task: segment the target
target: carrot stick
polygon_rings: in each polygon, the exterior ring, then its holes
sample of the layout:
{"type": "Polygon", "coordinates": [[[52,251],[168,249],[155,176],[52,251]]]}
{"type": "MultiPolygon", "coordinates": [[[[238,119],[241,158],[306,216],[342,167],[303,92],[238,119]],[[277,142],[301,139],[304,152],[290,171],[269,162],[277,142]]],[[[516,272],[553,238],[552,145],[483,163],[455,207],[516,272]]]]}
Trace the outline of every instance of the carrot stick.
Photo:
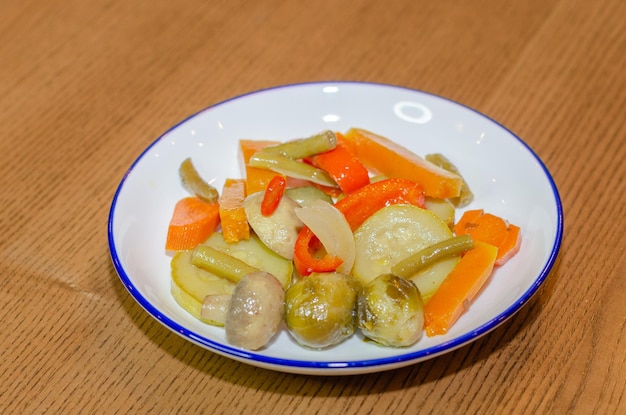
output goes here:
{"type": "Polygon", "coordinates": [[[459,196],[463,183],[462,177],[435,165],[418,156],[406,148],[386,138],[362,129],[352,128],[345,135],[345,142],[351,152],[364,164],[389,177],[402,178],[410,180],[420,184],[425,192],[426,196],[442,199],[451,198],[459,196]]]}
{"type": "Polygon", "coordinates": [[[444,280],[440,286],[424,307],[424,326],[426,334],[430,337],[447,333],[452,326],[470,305],[491,274],[494,266],[498,250],[496,247],[480,241],[475,241],[475,246],[464,255],[456,266],[444,280]]]}
{"type": "Polygon", "coordinates": [[[481,241],[496,246],[498,250],[496,265],[499,266],[503,264],[520,250],[521,242],[521,235],[520,228],[512,224],[508,224],[504,219],[489,213],[485,213],[481,208],[476,210],[469,210],[465,212],[454,227],[454,232],[458,235],[468,234],[475,240],[481,241]]]}
{"type": "Polygon", "coordinates": [[[215,230],[219,222],[219,203],[212,203],[204,201],[198,197],[194,196],[181,199],[175,206],[173,214],[169,224],[165,248],[172,251],[191,249],[207,239],[215,230]]]}
{"type": "Polygon", "coordinates": [[[250,235],[250,229],[243,206],[243,202],[246,196],[245,180],[241,179],[226,179],[222,192],[219,199],[219,213],[223,236],[226,241],[230,243],[249,239],[250,235]]]}

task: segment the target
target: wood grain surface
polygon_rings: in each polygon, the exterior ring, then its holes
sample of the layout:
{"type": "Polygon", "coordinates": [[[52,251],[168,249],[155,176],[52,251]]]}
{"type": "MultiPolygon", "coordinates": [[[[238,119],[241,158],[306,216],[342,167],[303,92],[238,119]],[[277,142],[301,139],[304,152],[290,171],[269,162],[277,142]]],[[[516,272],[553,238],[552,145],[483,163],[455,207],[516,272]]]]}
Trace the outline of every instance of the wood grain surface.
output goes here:
{"type": "Polygon", "coordinates": [[[99,413],[508,414],[626,414],[626,284],[624,250],[626,151],[626,4],[625,0],[426,1],[420,0],[354,1],[130,0],[2,0],[0,12],[0,414],[99,413]],[[401,85],[444,96],[479,110],[518,134],[542,158],[555,179],[563,200],[565,229],[560,257],[541,291],[507,323],[472,344],[438,358],[398,370],[362,376],[314,377],[285,374],[251,367],[211,353],[184,340],[155,321],[129,295],[112,266],[107,245],[107,218],[114,191],[130,165],[153,140],[173,125],[205,107],[246,92],[279,85],[316,80],[357,80],[401,85]]]}

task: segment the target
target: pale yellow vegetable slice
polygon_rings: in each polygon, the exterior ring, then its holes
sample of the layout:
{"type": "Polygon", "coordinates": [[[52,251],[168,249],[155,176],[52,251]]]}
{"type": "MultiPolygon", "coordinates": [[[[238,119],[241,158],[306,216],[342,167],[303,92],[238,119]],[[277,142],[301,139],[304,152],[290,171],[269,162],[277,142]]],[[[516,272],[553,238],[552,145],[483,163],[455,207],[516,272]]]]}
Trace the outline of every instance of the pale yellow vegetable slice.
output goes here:
{"type": "Polygon", "coordinates": [[[256,234],[265,245],[278,254],[289,260],[293,259],[294,248],[302,223],[294,213],[294,209],[299,206],[296,202],[287,197],[282,197],[275,211],[271,215],[266,216],[261,213],[261,204],[264,196],[264,192],[258,192],[246,197],[244,201],[243,205],[249,224],[256,234]]]}
{"type": "Polygon", "coordinates": [[[229,243],[225,241],[221,233],[215,233],[204,243],[210,246],[236,258],[259,270],[267,272],[275,276],[285,289],[290,285],[293,272],[293,263],[270,249],[260,241],[256,235],[252,235],[248,240],[241,240],[235,243],[229,243]]]}
{"type": "MultiPolygon", "coordinates": [[[[449,227],[433,212],[411,205],[393,205],[381,209],[365,221],[354,233],[356,253],[353,274],[365,284],[382,274],[390,273],[393,266],[402,260],[424,248],[438,242],[451,238],[453,234],[449,227]]],[[[427,301],[459,260],[459,256],[453,256],[434,265],[410,277],[418,287],[424,300],[427,301]]]]}
{"type": "Polygon", "coordinates": [[[191,251],[180,251],[172,258],[171,265],[171,274],[172,278],[171,289],[172,296],[179,305],[193,316],[208,323],[213,323],[213,322],[202,318],[202,305],[205,297],[212,295],[231,295],[235,287],[235,284],[225,279],[203,270],[195,266],[191,262],[191,251]]]}

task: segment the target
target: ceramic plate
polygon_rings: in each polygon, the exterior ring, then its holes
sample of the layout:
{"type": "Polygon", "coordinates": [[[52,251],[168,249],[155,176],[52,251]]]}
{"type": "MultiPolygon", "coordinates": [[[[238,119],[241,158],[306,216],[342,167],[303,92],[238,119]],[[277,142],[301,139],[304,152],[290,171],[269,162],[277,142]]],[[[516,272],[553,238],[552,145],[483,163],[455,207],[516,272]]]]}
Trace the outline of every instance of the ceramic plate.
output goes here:
{"type": "Polygon", "coordinates": [[[256,366],[292,373],[327,375],[370,373],[406,366],[449,352],[473,341],[499,326],[526,304],[544,282],[558,254],[562,233],[562,206],[554,181],[539,157],[519,138],[498,123],[467,107],[443,98],[415,90],[388,85],[346,82],[324,82],[283,86],[259,91],[234,98],[205,109],[173,127],[150,145],[129,168],[114,195],[109,216],[108,233],[111,258],[122,282],[137,302],[160,323],[191,342],[221,355],[256,366]],[[221,190],[225,178],[244,177],[238,158],[238,139],[286,140],[304,137],[326,129],[344,132],[351,127],[360,127],[390,138],[419,154],[442,153],[460,169],[475,194],[475,201],[464,209],[482,208],[522,227],[523,241],[520,252],[494,274],[477,299],[446,335],[423,338],[412,347],[399,349],[379,347],[356,335],[338,346],[322,351],[308,350],[297,345],[284,329],[264,350],[251,352],[233,347],[226,342],[223,329],[204,324],[179,307],[170,294],[170,258],[164,250],[167,227],[175,202],[187,194],[179,183],[178,168],[183,159],[191,156],[200,174],[221,190]]]}

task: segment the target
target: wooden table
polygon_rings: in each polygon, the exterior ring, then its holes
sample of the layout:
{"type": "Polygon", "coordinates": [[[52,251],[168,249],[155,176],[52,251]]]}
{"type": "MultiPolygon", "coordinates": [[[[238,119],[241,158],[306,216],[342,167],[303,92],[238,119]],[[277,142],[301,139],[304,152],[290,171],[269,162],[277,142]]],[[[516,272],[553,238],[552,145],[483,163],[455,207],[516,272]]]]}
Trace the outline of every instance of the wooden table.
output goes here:
{"type": "Polygon", "coordinates": [[[590,414],[626,413],[626,288],[623,229],[626,216],[626,3],[622,0],[435,1],[403,0],[383,2],[322,0],[308,4],[275,0],[256,1],[10,0],[0,2],[0,219],[1,413],[511,413],[590,414]],[[279,85],[316,80],[353,80],[401,85],[441,95],[479,110],[514,131],[541,156],[559,187],[564,207],[565,229],[561,253],[542,290],[511,320],[485,337],[454,352],[406,368],[364,376],[314,377],[278,373],[235,362],[189,343],[154,320],[133,300],[118,278],[109,258],[106,228],[110,204],[118,182],[143,149],[168,128],[205,107],[246,92],[279,85]]]}

